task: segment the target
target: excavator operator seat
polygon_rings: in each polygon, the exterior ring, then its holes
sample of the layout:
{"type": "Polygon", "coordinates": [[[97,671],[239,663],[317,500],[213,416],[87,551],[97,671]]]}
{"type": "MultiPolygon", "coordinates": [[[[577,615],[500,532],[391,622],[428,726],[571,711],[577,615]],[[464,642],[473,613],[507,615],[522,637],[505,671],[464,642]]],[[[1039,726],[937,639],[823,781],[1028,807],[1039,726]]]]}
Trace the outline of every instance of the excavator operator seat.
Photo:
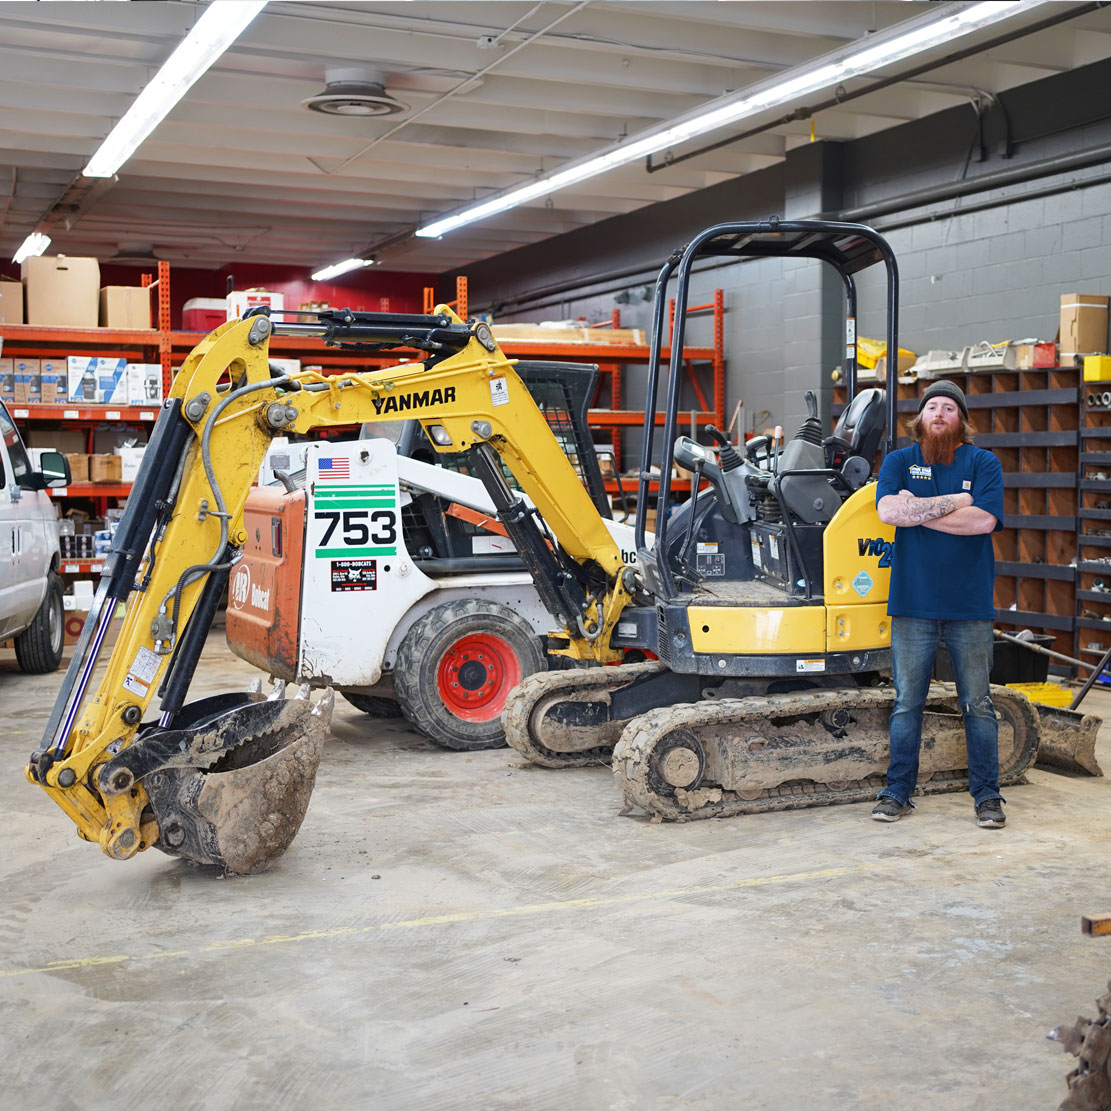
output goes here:
{"type": "Polygon", "coordinates": [[[841,473],[854,488],[858,488],[871,476],[875,456],[885,429],[886,417],[886,392],[879,388],[869,388],[858,393],[847,406],[838,419],[831,436],[822,441],[827,466],[841,473]]]}

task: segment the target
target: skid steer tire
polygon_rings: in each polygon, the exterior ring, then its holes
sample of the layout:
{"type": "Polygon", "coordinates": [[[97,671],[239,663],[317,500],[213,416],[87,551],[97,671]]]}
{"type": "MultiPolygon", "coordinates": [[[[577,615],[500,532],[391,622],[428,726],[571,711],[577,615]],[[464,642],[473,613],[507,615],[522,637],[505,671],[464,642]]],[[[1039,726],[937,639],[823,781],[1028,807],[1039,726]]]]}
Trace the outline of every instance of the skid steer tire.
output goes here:
{"type": "Polygon", "coordinates": [[[355,692],[342,692],[343,696],[350,704],[370,717],[377,719],[387,719],[402,716],[402,711],[396,700],[384,696],[368,695],[355,692]]]}
{"type": "Polygon", "coordinates": [[[32,622],[24,632],[15,638],[15,648],[18,665],[25,674],[43,674],[57,670],[63,656],[64,632],[63,588],[59,575],[52,570],[48,574],[47,592],[44,599],[32,622]]]}
{"type": "Polygon", "coordinates": [[[407,632],[398,650],[394,676],[394,689],[404,716],[424,735],[442,747],[465,752],[500,747],[506,744],[500,717],[510,691],[525,677],[547,668],[540,640],[530,626],[510,608],[486,600],[464,599],[445,603],[424,614],[407,632]]]}

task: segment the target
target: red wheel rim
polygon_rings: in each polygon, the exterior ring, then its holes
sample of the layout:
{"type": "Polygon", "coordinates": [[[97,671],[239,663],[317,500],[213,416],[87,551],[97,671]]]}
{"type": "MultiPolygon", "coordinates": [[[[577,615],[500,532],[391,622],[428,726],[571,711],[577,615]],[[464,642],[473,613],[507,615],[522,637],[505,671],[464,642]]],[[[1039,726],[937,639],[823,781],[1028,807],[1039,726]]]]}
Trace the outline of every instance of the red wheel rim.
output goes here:
{"type": "Polygon", "coordinates": [[[440,660],[437,672],[438,692],[445,707],[461,720],[473,722],[491,721],[502,712],[508,694],[522,679],[522,668],[517,655],[508,642],[491,634],[475,634],[462,637],[448,648],[440,660]]]}

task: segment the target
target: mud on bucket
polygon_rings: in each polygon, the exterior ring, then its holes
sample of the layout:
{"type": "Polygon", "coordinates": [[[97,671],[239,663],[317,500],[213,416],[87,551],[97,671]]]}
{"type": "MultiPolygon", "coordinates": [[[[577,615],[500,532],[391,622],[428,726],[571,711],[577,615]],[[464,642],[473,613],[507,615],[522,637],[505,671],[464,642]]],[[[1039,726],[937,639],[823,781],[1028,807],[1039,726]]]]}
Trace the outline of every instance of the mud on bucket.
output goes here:
{"type": "Polygon", "coordinates": [[[217,865],[230,874],[261,873],[291,845],[306,814],[331,717],[333,695],[329,689],[313,706],[306,686],[295,699],[252,700],[250,695],[236,696],[231,706],[226,695],[187,706],[173,729],[151,736],[150,742],[177,750],[163,765],[142,779],[160,832],[155,848],[198,864],[217,865]]]}

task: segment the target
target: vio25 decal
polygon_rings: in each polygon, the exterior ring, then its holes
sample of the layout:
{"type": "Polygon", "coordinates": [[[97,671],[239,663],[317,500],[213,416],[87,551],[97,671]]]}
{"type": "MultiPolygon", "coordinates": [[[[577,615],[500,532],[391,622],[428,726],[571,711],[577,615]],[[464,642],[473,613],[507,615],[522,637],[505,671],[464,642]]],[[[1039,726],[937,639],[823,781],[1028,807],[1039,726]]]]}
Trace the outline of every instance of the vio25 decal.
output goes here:
{"type": "Polygon", "coordinates": [[[860,556],[879,556],[878,568],[890,568],[891,562],[892,542],[883,538],[858,538],[858,548],[860,556]]]}

